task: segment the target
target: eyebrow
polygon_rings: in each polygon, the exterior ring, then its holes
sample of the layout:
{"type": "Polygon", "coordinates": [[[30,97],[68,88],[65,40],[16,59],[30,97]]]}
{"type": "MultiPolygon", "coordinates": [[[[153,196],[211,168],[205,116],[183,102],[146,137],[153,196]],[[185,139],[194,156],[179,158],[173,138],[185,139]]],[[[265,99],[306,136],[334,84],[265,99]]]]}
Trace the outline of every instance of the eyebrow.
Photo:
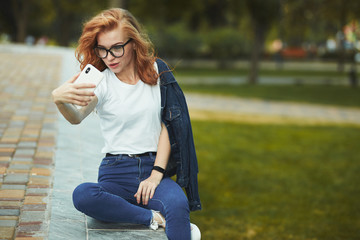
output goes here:
{"type": "MultiPolygon", "coordinates": [[[[111,48],[117,45],[121,45],[125,43],[122,42],[118,42],[114,44],[109,47],[111,48]]],[[[99,45],[96,46],[106,48],[105,46],[97,44],[99,45]]]]}

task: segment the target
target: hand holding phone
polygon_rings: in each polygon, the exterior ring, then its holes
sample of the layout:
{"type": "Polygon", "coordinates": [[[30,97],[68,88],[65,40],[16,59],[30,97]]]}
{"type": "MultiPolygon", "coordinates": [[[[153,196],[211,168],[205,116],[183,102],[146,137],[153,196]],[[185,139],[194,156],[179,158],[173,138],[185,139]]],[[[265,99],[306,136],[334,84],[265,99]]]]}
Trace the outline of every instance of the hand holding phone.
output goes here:
{"type": "MultiPolygon", "coordinates": [[[[102,80],[103,78],[103,73],[101,72],[92,65],[91,64],[87,64],[78,77],[75,81],[74,83],[76,84],[79,83],[90,83],[95,85],[95,87],[93,88],[82,88],[85,90],[89,90],[94,91],[95,89],[102,80]]],[[[82,107],[80,106],[74,105],[79,109],[80,108],[82,107]]]]}
{"type": "Polygon", "coordinates": [[[101,72],[92,65],[91,64],[87,64],[80,74],[78,78],[76,79],[74,83],[91,83],[97,86],[94,88],[85,88],[83,89],[90,90],[95,90],[95,89],[101,81],[103,78],[103,73],[101,72]]]}

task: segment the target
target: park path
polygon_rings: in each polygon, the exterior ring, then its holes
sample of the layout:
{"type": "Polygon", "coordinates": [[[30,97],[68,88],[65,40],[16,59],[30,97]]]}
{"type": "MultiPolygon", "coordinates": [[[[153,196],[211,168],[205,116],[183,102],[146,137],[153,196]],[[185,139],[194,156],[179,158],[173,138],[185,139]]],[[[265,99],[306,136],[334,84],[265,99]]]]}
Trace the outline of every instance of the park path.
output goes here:
{"type": "MultiPolygon", "coordinates": [[[[146,237],[156,239],[165,239],[163,230],[155,232],[135,225],[105,224],[93,220],[76,211],[72,206],[71,195],[73,188],[84,181],[97,181],[97,167],[102,156],[100,152],[102,142],[97,115],[92,113],[81,125],[73,126],[68,123],[60,116],[51,100],[51,91],[78,71],[78,65],[75,61],[73,50],[64,48],[44,47],[29,47],[17,45],[0,45],[0,233],[1,239],[15,239],[19,240],[30,239],[112,239],[116,238],[127,239],[146,237]]],[[[360,109],[317,106],[291,103],[285,103],[195,94],[186,94],[191,114],[194,119],[241,121],[253,122],[258,120],[280,122],[284,119],[295,119],[299,122],[306,120],[315,120],[332,123],[360,124],[360,109]]]]}
{"type": "Polygon", "coordinates": [[[228,120],[237,122],[260,123],[274,123],[319,124],[349,124],[360,125],[360,109],[356,108],[318,105],[312,104],[305,104],[286,102],[269,101],[258,99],[247,99],[235,97],[227,97],[201,94],[187,93],[186,95],[192,117],[196,119],[209,120],[228,120]]]}

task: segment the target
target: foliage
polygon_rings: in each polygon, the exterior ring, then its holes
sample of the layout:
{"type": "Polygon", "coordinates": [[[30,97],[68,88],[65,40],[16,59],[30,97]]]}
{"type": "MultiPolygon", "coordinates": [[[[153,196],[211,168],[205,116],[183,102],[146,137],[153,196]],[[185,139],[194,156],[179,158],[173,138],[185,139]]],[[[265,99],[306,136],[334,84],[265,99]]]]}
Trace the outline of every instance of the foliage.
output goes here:
{"type": "Polygon", "coordinates": [[[360,2],[356,0],[343,1],[341,0],[317,0],[307,1],[303,0],[299,1],[283,0],[282,17],[281,26],[280,24],[281,37],[291,46],[299,46],[304,42],[312,42],[317,44],[324,43],[327,37],[335,36],[338,31],[341,31],[345,24],[346,24],[353,19],[359,17],[358,13],[360,9],[360,2]]]}
{"type": "Polygon", "coordinates": [[[202,40],[200,34],[190,31],[181,23],[169,26],[165,28],[158,28],[152,26],[148,28],[150,37],[152,39],[155,46],[158,52],[158,55],[164,58],[195,58],[201,55],[202,44],[202,40]]]}
{"type": "Polygon", "coordinates": [[[205,34],[206,38],[204,40],[207,46],[208,50],[208,55],[213,59],[217,59],[220,63],[220,67],[224,67],[226,66],[230,67],[229,64],[233,59],[237,59],[241,56],[248,55],[249,51],[250,43],[246,41],[243,34],[236,30],[232,28],[223,28],[217,29],[211,31],[207,34],[205,34]]]}
{"type": "Polygon", "coordinates": [[[191,213],[191,221],[197,224],[201,230],[203,239],[262,239],[266,240],[289,239],[313,239],[324,240],[347,239],[359,239],[360,224],[358,220],[360,216],[358,201],[360,194],[358,183],[360,179],[360,166],[359,162],[360,150],[357,145],[360,140],[360,129],[349,127],[306,127],[287,125],[282,126],[264,125],[252,125],[193,121],[193,128],[199,163],[199,188],[203,211],[191,213]]]}
{"type": "MultiPolygon", "coordinates": [[[[164,54],[194,57],[200,55],[210,57],[214,56],[206,52],[208,44],[204,36],[218,34],[232,35],[240,41],[239,45],[249,47],[243,43],[244,38],[238,39],[239,30],[242,35],[254,43],[254,24],[250,24],[249,19],[256,20],[259,27],[272,29],[272,38],[280,38],[290,45],[300,45],[305,42],[320,44],[325,42],[329,36],[334,36],[341,27],[350,20],[358,17],[360,9],[360,3],[356,0],[324,0],[304,1],[276,0],[262,1],[254,0],[248,1],[228,0],[224,1],[208,0],[186,1],[174,0],[170,1],[164,0],[149,1],[145,0],[122,0],[122,6],[128,9],[147,27],[153,27],[156,33],[166,33],[165,39],[184,38],[171,41],[184,45],[184,41],[190,42],[190,49],[184,48],[185,53],[179,54],[181,47],[173,54],[168,46],[159,47],[164,54]],[[190,35],[194,34],[195,39],[191,41],[190,35]],[[222,32],[223,27],[227,30],[222,32]]],[[[27,35],[32,35],[38,38],[45,35],[53,39],[61,45],[66,45],[77,40],[80,34],[82,22],[102,10],[108,8],[111,4],[109,0],[96,0],[92,1],[80,0],[76,1],[68,0],[11,0],[0,9],[0,32],[9,34],[14,41],[19,33],[18,21],[26,22],[27,29],[23,29],[27,35]],[[15,13],[22,7],[28,16],[21,15],[17,19],[15,13]]],[[[232,58],[235,53],[228,57],[232,58]]],[[[226,52],[228,48],[224,47],[226,52]]]]}
{"type": "Polygon", "coordinates": [[[218,60],[221,63],[228,63],[228,60],[236,59],[241,56],[245,56],[249,54],[249,41],[240,32],[230,28],[226,28],[216,29],[205,32],[195,32],[188,30],[183,23],[179,23],[162,28],[151,26],[147,28],[150,36],[158,52],[161,57],[173,59],[210,58],[218,60]]]}

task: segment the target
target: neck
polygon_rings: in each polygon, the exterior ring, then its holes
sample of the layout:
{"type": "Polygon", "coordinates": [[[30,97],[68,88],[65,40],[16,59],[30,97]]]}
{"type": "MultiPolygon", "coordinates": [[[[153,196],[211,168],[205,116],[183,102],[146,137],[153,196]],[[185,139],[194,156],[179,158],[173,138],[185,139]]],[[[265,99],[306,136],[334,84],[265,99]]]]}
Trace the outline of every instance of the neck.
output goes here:
{"type": "Polygon", "coordinates": [[[124,71],[115,74],[119,80],[125,83],[133,85],[137,84],[137,83],[139,80],[139,76],[138,76],[136,67],[135,67],[133,63],[132,66],[128,66],[124,71]]]}

